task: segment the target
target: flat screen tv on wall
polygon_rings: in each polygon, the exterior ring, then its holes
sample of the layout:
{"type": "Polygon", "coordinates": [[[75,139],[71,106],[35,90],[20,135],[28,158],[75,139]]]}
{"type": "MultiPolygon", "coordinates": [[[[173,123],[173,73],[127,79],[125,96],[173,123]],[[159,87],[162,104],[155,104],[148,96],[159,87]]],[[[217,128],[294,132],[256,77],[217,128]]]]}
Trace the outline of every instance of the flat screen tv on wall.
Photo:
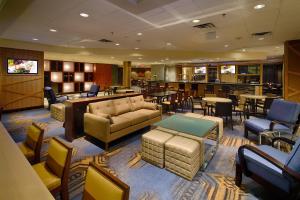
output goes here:
{"type": "Polygon", "coordinates": [[[36,60],[20,59],[8,58],[7,61],[7,73],[10,74],[38,74],[38,61],[36,60]]]}
{"type": "Polygon", "coordinates": [[[235,74],[235,65],[227,65],[225,66],[221,66],[221,74],[235,74]]]}

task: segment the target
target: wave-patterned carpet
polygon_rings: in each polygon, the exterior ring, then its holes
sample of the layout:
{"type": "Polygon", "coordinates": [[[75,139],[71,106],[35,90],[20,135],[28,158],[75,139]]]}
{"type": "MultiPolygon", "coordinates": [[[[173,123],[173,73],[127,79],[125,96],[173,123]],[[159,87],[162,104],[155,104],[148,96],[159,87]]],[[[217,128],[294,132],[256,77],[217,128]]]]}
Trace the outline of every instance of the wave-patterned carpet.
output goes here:
{"type": "MultiPolygon", "coordinates": [[[[93,161],[103,167],[126,183],[130,186],[130,199],[135,200],[156,200],[209,199],[228,200],[260,199],[265,195],[261,187],[249,179],[245,179],[244,184],[241,188],[235,186],[234,182],[235,168],[235,157],[237,150],[240,145],[253,143],[242,137],[242,127],[237,120],[234,130],[224,128],[225,133],[218,150],[216,154],[204,172],[199,171],[191,182],[174,174],[166,170],[154,166],[142,160],[140,155],[141,145],[140,141],[141,135],[148,130],[146,129],[139,131],[112,147],[110,152],[106,152],[83,138],[76,139],[71,144],[75,149],[73,155],[70,173],[69,186],[70,198],[75,200],[80,199],[83,190],[85,175],[89,162],[93,161]]],[[[24,129],[34,121],[41,123],[46,128],[43,149],[43,157],[46,156],[48,142],[51,137],[56,136],[64,138],[64,129],[61,122],[51,118],[48,110],[44,109],[36,109],[34,110],[17,112],[4,115],[2,121],[14,140],[17,142],[24,141],[26,134],[24,129]]]]}

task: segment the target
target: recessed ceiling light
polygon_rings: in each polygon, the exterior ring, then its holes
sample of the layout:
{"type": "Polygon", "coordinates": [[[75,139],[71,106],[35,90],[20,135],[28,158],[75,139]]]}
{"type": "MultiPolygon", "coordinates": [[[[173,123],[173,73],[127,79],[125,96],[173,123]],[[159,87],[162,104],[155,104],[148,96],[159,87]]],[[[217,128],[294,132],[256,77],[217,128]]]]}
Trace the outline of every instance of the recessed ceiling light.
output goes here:
{"type": "Polygon", "coordinates": [[[117,43],[114,45],[118,46],[121,44],[117,43]]]}
{"type": "Polygon", "coordinates": [[[111,59],[114,59],[116,57],[111,56],[111,59]]]}
{"type": "Polygon", "coordinates": [[[137,47],[133,49],[138,50],[140,49],[137,47]]]}
{"type": "Polygon", "coordinates": [[[85,18],[89,17],[89,14],[85,13],[80,13],[80,17],[81,16],[85,18]]]}
{"type": "Polygon", "coordinates": [[[265,4],[258,4],[254,6],[254,9],[258,10],[264,8],[265,6],[265,4]]]}
{"type": "Polygon", "coordinates": [[[165,58],[165,60],[169,60],[169,58],[165,58]]]}
{"type": "Polygon", "coordinates": [[[197,23],[201,21],[199,19],[195,19],[191,21],[194,23],[197,23]]]}
{"type": "Polygon", "coordinates": [[[261,41],[265,39],[264,37],[260,37],[260,38],[257,39],[261,41]]]}
{"type": "Polygon", "coordinates": [[[141,60],[143,58],[140,57],[137,59],[141,60]]]}
{"type": "Polygon", "coordinates": [[[224,45],[225,49],[226,48],[230,46],[227,44],[224,45]]]}
{"type": "Polygon", "coordinates": [[[85,46],[80,46],[80,48],[85,48],[85,46]]]}
{"type": "Polygon", "coordinates": [[[216,35],[216,38],[219,38],[221,36],[216,35]]]}
{"type": "Polygon", "coordinates": [[[49,29],[49,31],[53,32],[57,32],[57,30],[55,29],[49,29]]]}
{"type": "Polygon", "coordinates": [[[166,43],[167,46],[171,46],[172,44],[169,42],[166,43]]]}
{"type": "Polygon", "coordinates": [[[277,46],[274,48],[278,49],[281,47],[277,46]]]}
{"type": "Polygon", "coordinates": [[[31,40],[38,41],[40,39],[34,38],[31,40]]]}
{"type": "Polygon", "coordinates": [[[140,32],[136,34],[139,36],[144,35],[140,32]]]}
{"type": "Polygon", "coordinates": [[[246,52],[246,49],[242,49],[243,52],[246,52]]]}

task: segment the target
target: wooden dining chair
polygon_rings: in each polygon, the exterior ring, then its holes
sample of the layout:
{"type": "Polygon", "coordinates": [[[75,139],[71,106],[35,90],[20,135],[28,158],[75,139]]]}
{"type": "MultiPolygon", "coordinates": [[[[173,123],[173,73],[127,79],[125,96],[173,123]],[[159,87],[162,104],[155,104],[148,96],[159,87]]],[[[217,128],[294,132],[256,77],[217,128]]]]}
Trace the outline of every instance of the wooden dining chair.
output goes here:
{"type": "Polygon", "coordinates": [[[60,192],[61,200],[68,200],[69,198],[68,186],[69,172],[72,153],[72,148],[68,146],[64,143],[58,139],[54,137],[50,141],[47,158],[46,161],[33,165],[33,168],[51,193],[54,195],[60,192]]]}
{"type": "Polygon", "coordinates": [[[43,129],[34,122],[28,127],[27,128],[26,133],[27,133],[25,141],[23,142],[18,143],[18,146],[21,151],[30,163],[33,164],[40,162],[40,156],[41,148],[43,141],[44,129],[43,129]]]}
{"type": "Polygon", "coordinates": [[[162,105],[166,107],[166,112],[169,113],[171,109],[172,106],[173,111],[176,112],[178,104],[176,100],[177,100],[177,93],[174,94],[173,93],[170,97],[170,99],[163,101],[162,100],[162,105]]]}
{"type": "Polygon", "coordinates": [[[228,103],[229,102],[216,102],[215,107],[215,116],[220,117],[225,117],[226,121],[226,124],[228,124],[228,118],[230,119],[231,127],[233,131],[233,126],[232,109],[232,102],[228,103]]]}
{"type": "Polygon", "coordinates": [[[128,200],[129,198],[130,187],[119,179],[108,172],[104,169],[92,162],[89,166],[87,172],[84,189],[83,194],[83,200],[118,200],[128,200]]]}

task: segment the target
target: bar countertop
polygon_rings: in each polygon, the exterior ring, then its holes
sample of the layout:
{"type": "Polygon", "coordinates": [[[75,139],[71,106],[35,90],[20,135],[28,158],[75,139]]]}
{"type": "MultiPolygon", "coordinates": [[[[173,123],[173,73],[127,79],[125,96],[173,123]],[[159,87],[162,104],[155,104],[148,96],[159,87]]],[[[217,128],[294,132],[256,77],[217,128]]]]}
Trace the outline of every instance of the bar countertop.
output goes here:
{"type": "Polygon", "coordinates": [[[262,86],[262,84],[256,83],[251,84],[249,83],[238,83],[222,82],[210,82],[194,81],[165,81],[165,83],[183,83],[198,84],[204,84],[219,85],[231,85],[246,86],[262,86]]]}
{"type": "Polygon", "coordinates": [[[0,123],[0,162],[1,160],[0,169],[0,199],[15,200],[29,200],[36,199],[51,200],[55,200],[51,194],[35,172],[34,170],[11,137],[1,122],[0,123]]]}

